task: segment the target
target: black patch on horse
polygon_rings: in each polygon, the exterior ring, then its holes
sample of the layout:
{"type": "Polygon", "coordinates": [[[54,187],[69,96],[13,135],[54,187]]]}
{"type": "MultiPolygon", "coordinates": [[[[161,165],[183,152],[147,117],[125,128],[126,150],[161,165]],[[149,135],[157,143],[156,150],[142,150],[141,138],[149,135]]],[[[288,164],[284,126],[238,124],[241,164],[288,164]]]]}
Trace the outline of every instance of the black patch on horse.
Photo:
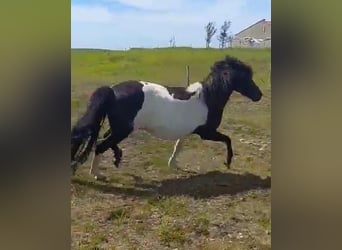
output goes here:
{"type": "Polygon", "coordinates": [[[175,99],[183,100],[187,100],[191,98],[196,92],[189,92],[183,87],[173,87],[165,86],[170,94],[175,99]]]}
{"type": "Polygon", "coordinates": [[[129,136],[129,135],[133,130],[134,125],[133,123],[136,116],[139,111],[142,107],[145,99],[144,93],[142,89],[144,85],[138,81],[131,80],[127,81],[121,82],[111,87],[115,94],[116,99],[115,103],[109,113],[108,117],[110,125],[110,129],[105,134],[106,139],[97,145],[95,152],[97,154],[104,153],[109,147],[113,150],[115,158],[114,164],[118,166],[121,160],[122,154],[122,150],[116,145],[129,136]]]}
{"type": "Polygon", "coordinates": [[[112,110],[115,114],[117,120],[132,123],[134,120],[138,112],[142,107],[144,100],[143,84],[138,81],[131,80],[127,81],[124,81],[112,86],[114,92],[116,97],[116,107],[112,110]]]}

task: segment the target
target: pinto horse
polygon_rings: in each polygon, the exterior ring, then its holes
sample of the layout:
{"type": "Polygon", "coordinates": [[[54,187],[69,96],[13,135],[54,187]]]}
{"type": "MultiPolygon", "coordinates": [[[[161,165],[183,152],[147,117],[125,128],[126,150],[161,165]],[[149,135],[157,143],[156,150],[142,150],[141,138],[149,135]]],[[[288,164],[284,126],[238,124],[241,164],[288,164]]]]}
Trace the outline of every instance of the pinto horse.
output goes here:
{"type": "Polygon", "coordinates": [[[159,138],[169,140],[176,140],[173,152],[168,162],[169,167],[177,166],[176,159],[182,147],[183,139],[190,134],[198,134],[201,139],[226,143],[227,151],[225,164],[229,167],[232,161],[233,155],[231,140],[228,136],[217,131],[221,121],[224,108],[234,90],[256,102],[261,99],[262,93],[253,80],[253,73],[251,67],[236,58],[227,56],[222,60],[214,63],[208,76],[202,81],[193,83],[186,88],[180,87],[169,87],[149,82],[132,80],[121,82],[111,87],[107,86],[99,87],[92,95],[87,110],[72,129],[71,134],[71,153],[72,167],[75,173],[78,163],[83,163],[88,157],[94,145],[96,144],[94,156],[92,161],[90,173],[97,179],[105,178],[99,171],[99,163],[102,154],[110,148],[114,151],[114,165],[118,167],[122,157],[122,151],[117,144],[128,137],[133,130],[142,129],[159,138]],[[110,128],[105,134],[105,139],[97,143],[96,142],[103,120],[108,117],[110,128]]]}

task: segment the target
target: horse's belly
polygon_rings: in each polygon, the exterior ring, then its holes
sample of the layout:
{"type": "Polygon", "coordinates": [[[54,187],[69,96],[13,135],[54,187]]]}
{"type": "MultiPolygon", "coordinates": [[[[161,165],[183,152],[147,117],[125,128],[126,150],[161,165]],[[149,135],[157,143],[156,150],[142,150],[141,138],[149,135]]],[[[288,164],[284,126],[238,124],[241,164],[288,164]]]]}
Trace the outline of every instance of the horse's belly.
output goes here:
{"type": "Polygon", "coordinates": [[[196,125],[188,126],[184,126],[184,124],[180,125],[182,126],[177,126],[177,124],[173,123],[172,122],[168,123],[154,122],[151,119],[150,122],[146,124],[146,123],[139,122],[139,120],[138,119],[135,123],[135,129],[139,129],[144,130],[153,135],[161,139],[171,140],[175,140],[183,137],[187,135],[192,133],[195,128],[197,127],[196,125]]]}
{"type": "Polygon", "coordinates": [[[173,115],[165,113],[154,113],[152,116],[147,113],[141,112],[134,121],[134,125],[135,129],[142,129],[159,138],[169,140],[175,140],[183,137],[190,134],[199,126],[205,123],[206,119],[206,113],[204,113],[202,118],[201,116],[197,117],[190,114],[181,116],[180,114],[176,115],[173,115]]]}
{"type": "Polygon", "coordinates": [[[176,140],[185,136],[193,132],[194,129],[191,128],[191,129],[184,130],[184,129],[179,130],[168,127],[158,127],[154,128],[147,128],[146,131],[155,136],[161,139],[168,140],[176,140]]]}

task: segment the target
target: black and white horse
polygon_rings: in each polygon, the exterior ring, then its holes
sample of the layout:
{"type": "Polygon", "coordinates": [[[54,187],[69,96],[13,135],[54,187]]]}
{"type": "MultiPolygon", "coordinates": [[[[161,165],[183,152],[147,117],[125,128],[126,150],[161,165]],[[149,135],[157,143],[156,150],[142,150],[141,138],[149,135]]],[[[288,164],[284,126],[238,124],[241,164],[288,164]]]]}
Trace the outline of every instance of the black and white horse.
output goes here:
{"type": "Polygon", "coordinates": [[[176,158],[181,149],[183,140],[187,136],[191,134],[197,134],[204,140],[219,141],[225,143],[227,148],[226,164],[228,168],[232,161],[233,153],[230,137],[217,131],[221,121],[224,108],[232,92],[236,91],[256,102],[261,99],[262,93],[252,78],[253,74],[250,66],[233,57],[226,56],[225,59],[214,63],[209,74],[203,81],[193,83],[188,88],[163,86],[155,83],[140,81],[125,81],[110,87],[106,86],[96,89],[91,98],[85,114],[81,117],[73,128],[71,134],[71,156],[75,172],[77,163],[83,163],[87,158],[98,137],[99,131],[105,118],[108,117],[110,130],[105,133],[106,138],[96,145],[90,172],[97,179],[105,178],[99,171],[99,163],[101,155],[110,148],[114,151],[115,164],[118,168],[123,153],[117,145],[128,136],[133,130],[142,129],[161,139],[176,140],[173,152],[168,162],[169,167],[176,166],[176,158]]]}

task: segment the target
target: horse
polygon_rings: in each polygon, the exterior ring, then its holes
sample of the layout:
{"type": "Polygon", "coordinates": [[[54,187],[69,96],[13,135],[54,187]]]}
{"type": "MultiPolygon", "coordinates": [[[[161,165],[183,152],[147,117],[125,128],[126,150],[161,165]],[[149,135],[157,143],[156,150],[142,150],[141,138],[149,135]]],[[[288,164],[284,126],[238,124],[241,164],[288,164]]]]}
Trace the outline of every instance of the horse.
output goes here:
{"type": "Polygon", "coordinates": [[[235,91],[255,102],[259,101],[263,95],[260,89],[254,81],[252,67],[232,56],[226,56],[223,60],[217,61],[211,66],[209,74],[201,81],[195,82],[187,87],[171,87],[140,80],[126,80],[112,86],[101,86],[94,91],[85,112],[72,129],[71,134],[71,152],[72,168],[75,174],[78,164],[85,163],[93,147],[95,148],[90,170],[90,174],[100,181],[106,177],[99,170],[99,163],[104,152],[111,148],[114,154],[114,165],[118,168],[122,157],[122,151],[117,145],[126,138],[135,130],[144,130],[153,136],[166,140],[176,140],[172,154],[168,161],[168,167],[178,167],[176,160],[177,156],[181,150],[185,138],[192,134],[198,135],[201,139],[225,143],[227,151],[225,164],[229,169],[233,156],[233,151],[230,137],[217,130],[221,122],[224,109],[231,95],[235,91]],[[104,140],[97,142],[100,129],[107,116],[110,128],[104,135],[104,140]]]}

